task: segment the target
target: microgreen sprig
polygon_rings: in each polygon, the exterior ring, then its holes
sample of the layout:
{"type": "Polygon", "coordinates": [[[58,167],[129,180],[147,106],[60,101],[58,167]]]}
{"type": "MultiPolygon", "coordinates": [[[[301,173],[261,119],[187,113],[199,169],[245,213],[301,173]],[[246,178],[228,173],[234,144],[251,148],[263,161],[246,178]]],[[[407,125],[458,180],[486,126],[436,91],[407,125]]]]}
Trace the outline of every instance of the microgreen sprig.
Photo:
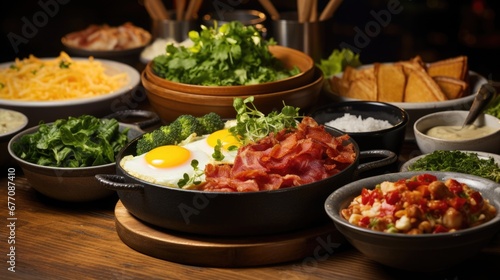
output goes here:
{"type": "Polygon", "coordinates": [[[239,98],[234,99],[233,105],[237,113],[236,118],[237,124],[229,129],[231,133],[241,140],[243,145],[253,142],[255,142],[267,136],[271,133],[275,133],[284,129],[295,128],[297,125],[297,118],[299,118],[299,112],[300,108],[286,105],[282,108],[281,112],[274,111],[266,115],[258,110],[253,103],[255,97],[251,96],[245,99],[239,98]]]}

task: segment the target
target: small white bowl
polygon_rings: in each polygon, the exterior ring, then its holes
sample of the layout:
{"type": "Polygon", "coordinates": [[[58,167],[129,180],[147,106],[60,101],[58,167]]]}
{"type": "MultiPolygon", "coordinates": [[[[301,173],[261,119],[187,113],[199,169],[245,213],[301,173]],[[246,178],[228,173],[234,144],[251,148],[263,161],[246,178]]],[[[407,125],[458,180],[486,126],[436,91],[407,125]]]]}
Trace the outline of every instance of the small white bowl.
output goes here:
{"type": "Polygon", "coordinates": [[[500,120],[492,115],[484,114],[480,115],[474,123],[477,126],[487,126],[496,128],[496,132],[478,138],[461,140],[446,140],[429,136],[425,133],[431,128],[437,126],[461,126],[469,112],[458,110],[456,111],[446,111],[438,112],[426,115],[418,119],[415,123],[413,127],[416,142],[421,152],[425,154],[430,153],[436,150],[461,150],[486,152],[500,154],[500,120]]]}

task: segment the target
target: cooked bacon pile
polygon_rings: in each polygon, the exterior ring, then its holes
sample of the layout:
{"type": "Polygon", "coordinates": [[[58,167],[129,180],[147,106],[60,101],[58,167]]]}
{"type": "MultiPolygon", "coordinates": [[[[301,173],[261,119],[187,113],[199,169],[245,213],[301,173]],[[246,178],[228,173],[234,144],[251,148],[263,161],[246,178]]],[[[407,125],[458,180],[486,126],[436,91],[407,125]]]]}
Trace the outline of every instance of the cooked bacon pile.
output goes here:
{"type": "Polygon", "coordinates": [[[66,45],[87,50],[125,50],[143,46],[149,42],[151,38],[151,34],[145,30],[128,22],[116,27],[111,27],[105,24],[103,25],[91,25],[86,29],[66,35],[63,39],[63,41],[66,45]]]}
{"type": "Polygon", "coordinates": [[[324,130],[324,126],[320,125],[313,119],[305,116],[294,132],[281,131],[275,135],[270,135],[256,143],[241,147],[233,165],[207,165],[205,169],[206,182],[201,189],[211,191],[243,192],[269,190],[273,190],[306,184],[326,178],[339,172],[355,161],[356,155],[352,144],[343,145],[343,141],[349,139],[348,135],[334,137],[324,130]]]}

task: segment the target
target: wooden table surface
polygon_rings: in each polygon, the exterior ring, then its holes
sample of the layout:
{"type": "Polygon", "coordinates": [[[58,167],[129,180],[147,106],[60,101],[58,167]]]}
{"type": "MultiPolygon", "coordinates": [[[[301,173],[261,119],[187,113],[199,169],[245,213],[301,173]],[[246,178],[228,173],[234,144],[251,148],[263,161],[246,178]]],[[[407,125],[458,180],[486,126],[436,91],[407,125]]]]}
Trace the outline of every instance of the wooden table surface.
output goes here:
{"type": "MultiPolygon", "coordinates": [[[[15,202],[14,216],[9,215],[8,189],[9,183],[7,177],[8,167],[2,167],[0,185],[1,216],[4,224],[1,228],[1,239],[0,246],[3,257],[1,279],[8,279],[402,279],[458,279],[491,279],[492,275],[498,275],[500,260],[500,243],[498,238],[469,261],[453,268],[439,273],[416,274],[385,267],[367,259],[355,249],[346,244],[319,258],[310,257],[287,263],[255,267],[235,268],[200,267],[176,263],[152,257],[136,251],[124,244],[116,232],[114,209],[119,199],[116,195],[98,202],[78,204],[58,202],[37,193],[23,175],[21,169],[11,165],[16,169],[13,181],[15,185],[15,202]],[[15,265],[15,273],[9,270],[15,265]],[[13,221],[16,228],[9,227],[13,221]],[[13,239],[16,244],[9,244],[13,239]],[[13,251],[9,246],[16,246],[13,251]],[[8,220],[15,216],[16,220],[8,220]],[[16,263],[8,263],[12,259],[16,263]]],[[[416,151],[413,143],[405,146],[405,157],[416,151]]],[[[406,160],[402,154],[399,160],[406,160]]]]}

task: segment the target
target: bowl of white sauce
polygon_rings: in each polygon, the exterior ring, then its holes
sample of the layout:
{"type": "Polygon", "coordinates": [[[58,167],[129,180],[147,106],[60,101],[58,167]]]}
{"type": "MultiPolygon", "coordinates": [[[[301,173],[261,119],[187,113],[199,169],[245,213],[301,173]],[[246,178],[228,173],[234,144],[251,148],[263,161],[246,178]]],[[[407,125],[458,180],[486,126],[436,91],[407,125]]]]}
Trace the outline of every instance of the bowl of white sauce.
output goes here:
{"type": "Polygon", "coordinates": [[[408,113],[403,109],[399,107],[388,103],[367,101],[348,101],[328,104],[321,106],[312,111],[311,115],[317,122],[326,126],[333,127],[350,135],[357,143],[361,151],[374,150],[389,150],[397,154],[399,154],[405,139],[405,130],[409,120],[408,113]]]}
{"type": "Polygon", "coordinates": [[[454,110],[452,111],[446,111],[438,112],[426,115],[418,119],[413,126],[416,141],[418,146],[422,153],[430,153],[436,150],[467,150],[493,153],[500,154],[500,119],[494,116],[487,114],[483,114],[478,117],[473,124],[466,126],[462,126],[469,112],[464,110],[454,110]]]}
{"type": "Polygon", "coordinates": [[[8,143],[13,136],[18,132],[25,128],[28,124],[28,120],[27,116],[20,112],[14,110],[4,109],[0,108],[0,166],[5,166],[10,163],[11,158],[7,150],[8,143]]]}

